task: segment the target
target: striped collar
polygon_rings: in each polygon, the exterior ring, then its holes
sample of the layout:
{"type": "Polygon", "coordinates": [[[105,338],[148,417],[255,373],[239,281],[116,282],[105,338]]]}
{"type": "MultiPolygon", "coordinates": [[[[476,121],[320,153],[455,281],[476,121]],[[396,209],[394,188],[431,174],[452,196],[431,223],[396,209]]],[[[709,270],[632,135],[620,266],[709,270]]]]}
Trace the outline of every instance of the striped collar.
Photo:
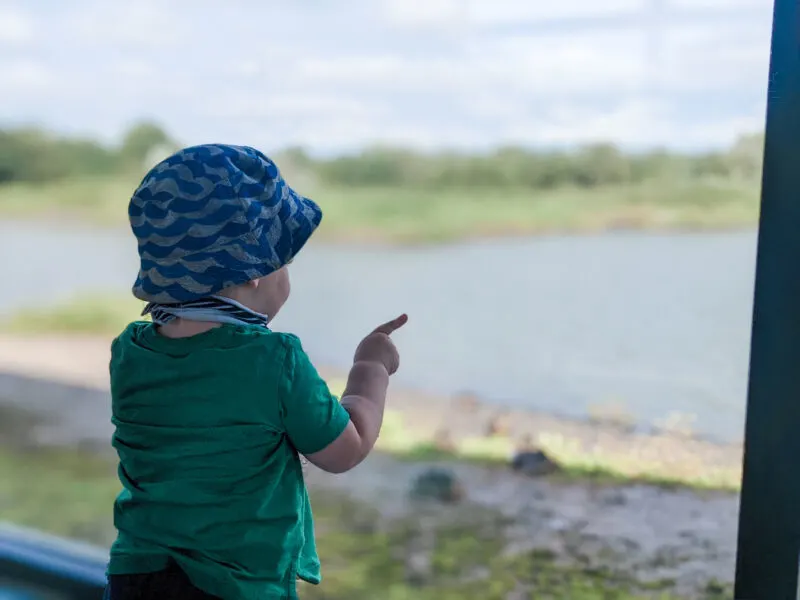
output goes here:
{"type": "Polygon", "coordinates": [[[214,295],[209,297],[182,303],[169,304],[147,303],[142,315],[150,315],[153,322],[159,325],[163,325],[177,318],[195,321],[205,321],[222,323],[254,325],[267,327],[269,316],[256,312],[240,303],[229,298],[214,295]]]}

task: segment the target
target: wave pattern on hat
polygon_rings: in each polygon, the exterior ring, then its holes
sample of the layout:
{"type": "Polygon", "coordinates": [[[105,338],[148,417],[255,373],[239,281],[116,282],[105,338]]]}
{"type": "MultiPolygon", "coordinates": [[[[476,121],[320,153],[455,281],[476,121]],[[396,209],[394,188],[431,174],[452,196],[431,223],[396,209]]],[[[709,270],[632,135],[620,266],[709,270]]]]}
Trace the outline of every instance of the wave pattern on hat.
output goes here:
{"type": "Polygon", "coordinates": [[[313,201],[298,194],[287,185],[275,164],[262,153],[250,147],[211,144],[185,148],[152,168],[133,195],[129,205],[130,225],[137,239],[141,265],[132,293],[139,299],[163,304],[184,302],[217,293],[226,288],[268,275],[290,262],[303,246],[322,220],[321,210],[313,201]]]}

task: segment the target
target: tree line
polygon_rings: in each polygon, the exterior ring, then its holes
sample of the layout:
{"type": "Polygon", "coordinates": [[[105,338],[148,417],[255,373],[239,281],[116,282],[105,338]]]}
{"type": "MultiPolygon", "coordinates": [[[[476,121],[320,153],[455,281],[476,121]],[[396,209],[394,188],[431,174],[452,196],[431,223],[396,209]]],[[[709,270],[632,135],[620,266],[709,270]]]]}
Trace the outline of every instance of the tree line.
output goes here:
{"type": "MultiPolygon", "coordinates": [[[[401,148],[373,147],[359,153],[329,158],[313,157],[302,148],[290,148],[276,155],[276,161],[284,170],[305,172],[322,185],[362,187],[399,186],[427,189],[465,188],[523,188],[542,189],[570,186],[588,188],[664,179],[686,180],[716,178],[758,180],[762,164],[763,134],[751,134],[740,137],[730,148],[713,152],[682,154],[660,150],[638,153],[626,153],[611,144],[594,144],[568,151],[536,150],[519,147],[506,147],[484,154],[473,154],[454,152],[423,153],[401,148]]],[[[141,173],[151,164],[179,146],[164,130],[154,123],[140,123],[131,128],[118,146],[105,145],[93,140],[57,136],[32,128],[0,129],[0,185],[15,182],[42,183],[77,177],[141,173]]]]}
{"type": "Polygon", "coordinates": [[[151,123],[140,123],[130,129],[116,148],[91,139],[57,136],[36,128],[0,129],[0,185],[13,182],[44,183],[72,177],[91,176],[103,176],[141,169],[142,165],[152,151],[160,147],[173,147],[175,142],[158,126],[151,123]]]}

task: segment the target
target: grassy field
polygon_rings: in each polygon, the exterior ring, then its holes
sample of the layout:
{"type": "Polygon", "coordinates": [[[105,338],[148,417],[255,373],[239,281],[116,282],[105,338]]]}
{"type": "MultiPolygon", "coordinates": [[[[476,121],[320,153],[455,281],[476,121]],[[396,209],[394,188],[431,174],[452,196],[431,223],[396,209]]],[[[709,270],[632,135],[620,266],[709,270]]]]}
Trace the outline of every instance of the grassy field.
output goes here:
{"type": "MultiPolygon", "coordinates": [[[[555,431],[539,431],[537,445],[561,467],[559,477],[612,483],[638,481],[663,486],[685,486],[694,488],[733,491],[739,488],[741,475],[738,459],[729,467],[711,469],[703,463],[702,454],[688,461],[661,460],[671,446],[655,446],[646,452],[623,451],[594,446],[589,452],[574,440],[555,431]]],[[[0,322],[0,331],[13,334],[88,335],[111,339],[130,322],[138,319],[144,304],[131,296],[92,294],[49,308],[23,310],[0,322]]],[[[456,440],[445,447],[433,439],[417,434],[402,411],[388,408],[377,449],[403,459],[414,460],[449,460],[488,464],[506,465],[518,446],[516,441],[502,435],[473,437],[456,440]]],[[[344,377],[329,378],[330,388],[339,395],[344,389],[344,377]]],[[[682,443],[678,440],[666,443],[682,443]]]]}
{"type": "MultiPolygon", "coordinates": [[[[752,226],[756,223],[758,212],[758,189],[754,184],[727,180],[711,180],[683,184],[670,181],[602,188],[591,190],[567,188],[549,191],[477,189],[469,192],[448,190],[436,192],[397,188],[358,188],[300,189],[322,205],[326,216],[318,236],[337,241],[383,241],[397,243],[448,241],[476,237],[598,231],[620,229],[716,229],[752,226]]],[[[0,186],[0,217],[66,219],[107,226],[126,223],[128,199],[136,183],[119,179],[83,179],[38,186],[17,184],[0,186]]]]}
{"type": "MultiPolygon", "coordinates": [[[[675,600],[669,580],[643,583],[611,570],[564,564],[547,551],[534,550],[510,557],[500,550],[506,545],[504,530],[510,525],[504,517],[490,511],[467,506],[443,510],[435,520],[383,519],[375,508],[331,493],[311,494],[315,512],[318,547],[325,568],[322,587],[302,586],[301,596],[310,600],[373,600],[377,597],[395,600],[505,600],[513,590],[524,591],[541,600],[675,600]],[[430,567],[423,576],[410,576],[408,558],[425,546],[430,567]]],[[[114,465],[106,459],[73,451],[15,453],[0,447],[0,503],[4,520],[105,546],[114,538],[110,507],[119,488],[114,465]]],[[[698,600],[720,600],[731,597],[727,587],[711,581],[698,600]]]]}

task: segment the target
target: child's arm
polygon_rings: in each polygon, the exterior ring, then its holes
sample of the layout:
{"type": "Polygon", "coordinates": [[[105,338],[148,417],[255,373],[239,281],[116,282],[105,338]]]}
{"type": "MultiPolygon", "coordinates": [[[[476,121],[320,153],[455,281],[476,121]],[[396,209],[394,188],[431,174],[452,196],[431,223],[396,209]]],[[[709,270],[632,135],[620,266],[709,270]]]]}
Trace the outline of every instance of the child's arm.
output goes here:
{"type": "Polygon", "coordinates": [[[389,373],[381,363],[359,362],[353,365],[341,403],[350,416],[350,422],[341,435],[323,450],[306,456],[311,463],[328,472],[340,473],[350,470],[363,461],[372,449],[379,435],[382,423],[386,396],[389,380],[389,373]]]}
{"type": "Polygon", "coordinates": [[[382,424],[389,378],[399,367],[399,355],[389,335],[407,323],[407,315],[402,315],[396,319],[378,327],[363,340],[357,348],[341,403],[350,415],[350,422],[341,435],[323,450],[306,456],[308,460],[323,470],[334,473],[340,473],[350,470],[362,462],[373,448],[378,438],[382,424]]]}
{"type": "Polygon", "coordinates": [[[333,397],[299,345],[288,368],[292,374],[291,388],[288,392],[283,416],[288,436],[299,452],[321,469],[333,473],[341,473],[350,470],[363,461],[372,449],[378,437],[382,423],[389,378],[399,367],[399,356],[390,338],[391,333],[406,323],[408,317],[404,316],[381,326],[366,337],[357,348],[341,403],[333,397]]]}

